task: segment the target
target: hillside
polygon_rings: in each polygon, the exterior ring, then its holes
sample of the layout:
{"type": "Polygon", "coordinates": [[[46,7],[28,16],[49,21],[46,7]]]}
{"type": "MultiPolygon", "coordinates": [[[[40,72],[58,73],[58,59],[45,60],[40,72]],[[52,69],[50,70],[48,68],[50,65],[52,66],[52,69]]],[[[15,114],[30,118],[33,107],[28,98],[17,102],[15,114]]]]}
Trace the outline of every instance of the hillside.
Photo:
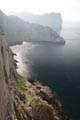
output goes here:
{"type": "Polygon", "coordinates": [[[50,28],[48,27],[44,27],[40,25],[36,24],[32,24],[24,21],[24,20],[21,19],[16,16],[6,16],[1,10],[0,13],[0,25],[3,30],[4,31],[7,42],[11,45],[18,43],[22,43],[20,42],[25,41],[31,42],[38,41],[38,42],[45,41],[55,43],[59,43],[64,44],[65,42],[63,38],[61,37],[55,32],[50,28]]]}
{"type": "Polygon", "coordinates": [[[51,89],[46,86],[41,85],[39,82],[34,83],[32,84],[23,77],[17,73],[16,68],[16,62],[13,58],[14,55],[8,46],[5,40],[5,37],[3,32],[1,30],[0,35],[0,120],[70,120],[66,114],[64,113],[63,109],[63,105],[61,105],[60,101],[57,99],[55,93],[51,91],[51,89]]]}

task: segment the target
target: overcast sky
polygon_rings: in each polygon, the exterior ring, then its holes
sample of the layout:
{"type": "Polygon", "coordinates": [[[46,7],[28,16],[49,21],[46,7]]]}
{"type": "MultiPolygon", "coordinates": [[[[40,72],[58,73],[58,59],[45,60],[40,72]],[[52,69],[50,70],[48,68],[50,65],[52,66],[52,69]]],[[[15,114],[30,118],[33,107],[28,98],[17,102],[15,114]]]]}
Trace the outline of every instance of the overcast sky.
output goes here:
{"type": "Polygon", "coordinates": [[[31,12],[36,14],[40,14],[52,12],[60,12],[62,15],[64,22],[65,20],[68,21],[66,20],[70,21],[68,20],[75,21],[80,21],[80,0],[0,0],[0,8],[1,8],[3,12],[7,13],[11,11],[17,12],[26,11],[31,12]]]}

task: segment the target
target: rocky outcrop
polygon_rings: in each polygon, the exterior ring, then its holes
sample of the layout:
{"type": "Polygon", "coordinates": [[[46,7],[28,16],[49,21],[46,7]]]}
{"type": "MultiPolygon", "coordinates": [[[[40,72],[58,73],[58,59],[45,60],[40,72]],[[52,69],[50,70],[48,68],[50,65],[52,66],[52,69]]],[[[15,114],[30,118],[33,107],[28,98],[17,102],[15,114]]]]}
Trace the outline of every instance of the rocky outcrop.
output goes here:
{"type": "Polygon", "coordinates": [[[50,28],[48,27],[43,27],[42,25],[34,24],[33,24],[26,22],[23,20],[15,16],[6,16],[1,10],[0,13],[0,25],[3,30],[5,34],[6,39],[9,44],[9,45],[13,45],[14,44],[23,42],[24,41],[33,42],[37,41],[35,42],[39,41],[37,42],[47,41],[45,42],[59,43],[64,44],[65,42],[65,40],[61,37],[54,31],[50,28]]]}
{"type": "Polygon", "coordinates": [[[51,89],[46,86],[41,85],[39,82],[34,83],[32,84],[29,82],[23,77],[16,72],[16,64],[14,58],[13,60],[13,55],[14,55],[11,51],[6,42],[5,39],[3,32],[0,32],[0,120],[70,120],[66,114],[65,114],[63,110],[63,106],[56,97],[55,93],[51,91],[51,89]]]}

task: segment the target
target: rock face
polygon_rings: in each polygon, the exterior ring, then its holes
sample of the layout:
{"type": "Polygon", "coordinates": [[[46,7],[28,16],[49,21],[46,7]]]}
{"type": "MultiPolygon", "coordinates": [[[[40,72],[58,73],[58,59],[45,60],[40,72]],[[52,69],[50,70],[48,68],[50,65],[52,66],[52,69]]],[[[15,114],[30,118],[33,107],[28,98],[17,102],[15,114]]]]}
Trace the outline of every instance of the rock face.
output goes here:
{"type": "Polygon", "coordinates": [[[29,83],[25,78],[19,75],[16,71],[16,64],[14,58],[13,60],[13,55],[14,55],[11,51],[6,42],[5,39],[3,32],[1,30],[0,35],[0,120],[70,120],[66,115],[63,110],[63,107],[59,101],[56,97],[54,93],[46,86],[44,86],[37,82],[33,84],[29,83]]]}
{"type": "Polygon", "coordinates": [[[19,18],[15,16],[7,16],[0,11],[0,25],[3,30],[4,31],[7,42],[11,45],[18,43],[21,43],[23,41],[27,41],[32,42],[36,41],[40,42],[45,41],[55,43],[59,43],[64,44],[65,42],[63,38],[61,37],[55,32],[50,28],[48,27],[44,27],[40,25],[37,24],[33,24],[26,22],[19,18]]]}
{"type": "Polygon", "coordinates": [[[25,12],[20,13],[10,12],[9,15],[15,15],[28,22],[38,24],[45,26],[51,27],[51,28],[57,32],[61,30],[62,26],[62,18],[60,13],[48,13],[41,15],[35,15],[31,13],[25,12]]]}
{"type": "Polygon", "coordinates": [[[11,52],[6,43],[4,40],[5,39],[3,35],[0,33],[0,120],[6,120],[10,119],[10,118],[13,113],[13,109],[12,100],[13,102],[10,89],[11,85],[11,72],[13,68],[12,64],[13,62],[12,57],[11,59],[12,55],[11,52]],[[10,59],[9,57],[10,55],[10,59]]]}

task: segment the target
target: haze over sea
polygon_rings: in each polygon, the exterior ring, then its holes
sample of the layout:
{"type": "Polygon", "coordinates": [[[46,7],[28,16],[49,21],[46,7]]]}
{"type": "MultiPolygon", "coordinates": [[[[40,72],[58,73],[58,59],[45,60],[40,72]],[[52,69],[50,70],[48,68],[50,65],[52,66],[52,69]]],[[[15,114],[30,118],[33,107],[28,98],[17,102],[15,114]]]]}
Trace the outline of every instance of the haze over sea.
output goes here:
{"type": "Polygon", "coordinates": [[[65,24],[64,24],[60,34],[65,39],[66,43],[65,45],[56,45],[48,43],[43,43],[45,42],[38,44],[39,43],[34,44],[30,43],[25,43],[25,42],[21,45],[17,45],[12,47],[13,51],[18,55],[15,58],[19,61],[18,66],[19,66],[18,71],[23,75],[29,79],[31,81],[35,80],[39,80],[42,83],[49,86],[50,87],[54,90],[55,90],[56,94],[63,104],[65,109],[65,112],[67,112],[69,116],[73,118],[73,120],[77,120],[80,119],[80,23],[67,23],[65,24]]]}

